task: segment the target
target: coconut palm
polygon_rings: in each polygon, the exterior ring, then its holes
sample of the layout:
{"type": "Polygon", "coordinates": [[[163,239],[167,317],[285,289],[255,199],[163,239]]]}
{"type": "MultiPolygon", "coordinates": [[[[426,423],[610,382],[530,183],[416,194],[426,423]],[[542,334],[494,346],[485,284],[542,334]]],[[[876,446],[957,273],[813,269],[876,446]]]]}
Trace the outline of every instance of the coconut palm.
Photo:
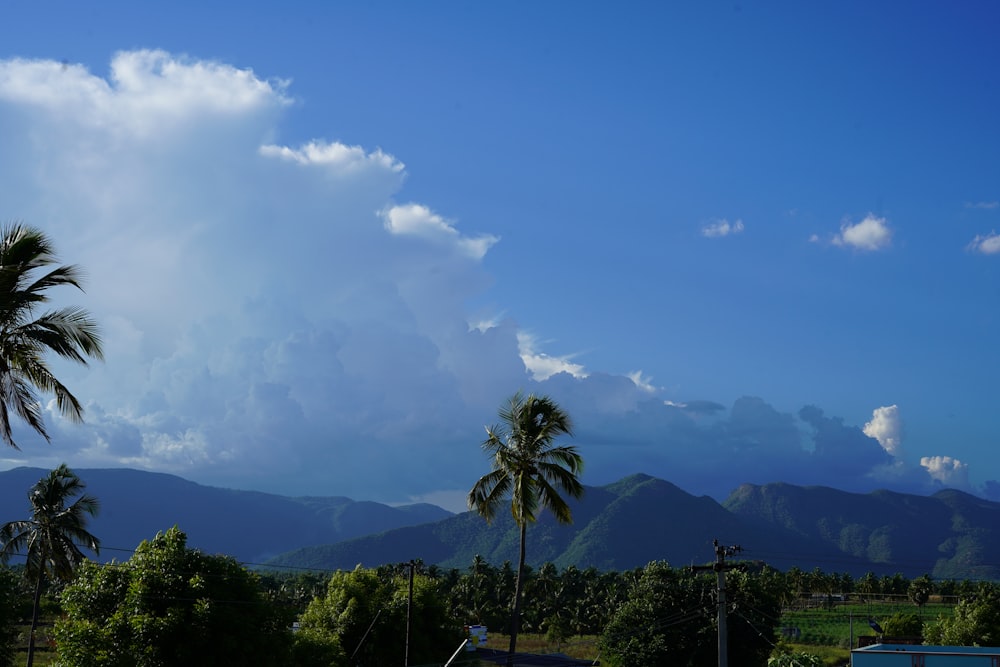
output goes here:
{"type": "Polygon", "coordinates": [[[578,478],[584,462],[573,446],[555,444],[556,438],[573,435],[570,417],[551,398],[516,392],[498,412],[501,423],[486,427],[487,437],[481,446],[491,458],[492,470],[479,479],[468,494],[468,506],[490,522],[501,505],[509,502],[514,520],[520,531],[518,568],[513,601],[508,662],[512,665],[520,622],[521,600],[525,576],[525,542],[527,525],[536,521],[540,508],[547,508],[560,523],[572,523],[571,509],[561,493],[577,499],[583,495],[583,487],[578,478]]]}
{"type": "Polygon", "coordinates": [[[29,492],[31,519],[7,522],[0,529],[0,555],[5,561],[14,553],[26,554],[25,576],[34,581],[35,589],[27,662],[28,667],[33,663],[35,632],[38,622],[41,593],[47,576],[63,580],[71,579],[76,568],[85,558],[80,546],[99,552],[99,540],[86,530],[87,515],[95,515],[100,507],[97,498],[82,494],[86,485],[63,463],[36,483],[29,492]]]}
{"type": "Polygon", "coordinates": [[[51,288],[67,285],[81,289],[79,268],[72,265],[54,266],[57,262],[51,240],[39,229],[10,223],[0,228],[0,436],[8,445],[17,448],[12,436],[11,411],[49,441],[38,393],[52,394],[61,413],[73,421],[82,421],[83,409],[76,397],[53,375],[44,357],[46,352],[86,365],[88,358],[103,359],[101,341],[96,325],[86,310],[72,307],[37,312],[49,299],[48,293],[51,288]]]}

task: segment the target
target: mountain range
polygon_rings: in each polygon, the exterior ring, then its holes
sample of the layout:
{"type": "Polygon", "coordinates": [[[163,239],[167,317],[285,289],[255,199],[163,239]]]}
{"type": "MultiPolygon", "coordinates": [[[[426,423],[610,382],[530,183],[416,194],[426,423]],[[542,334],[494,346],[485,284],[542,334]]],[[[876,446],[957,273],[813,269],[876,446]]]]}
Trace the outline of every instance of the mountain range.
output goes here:
{"type": "MultiPolygon", "coordinates": [[[[1000,564],[995,557],[1000,545],[1000,504],[947,488],[927,497],[883,491],[859,495],[827,487],[806,487],[783,483],[739,486],[722,504],[707,496],[695,496],[664,480],[637,473],[605,486],[588,486],[582,499],[571,502],[574,523],[561,526],[546,512],[527,530],[529,563],[626,570],[660,559],[677,566],[713,561],[714,542],[741,547],[740,558],[761,561],[783,570],[793,567],[862,575],[866,572],[958,579],[1000,579],[1000,564]]],[[[81,469],[76,471],[101,503],[101,513],[91,522],[91,531],[102,539],[101,560],[126,559],[139,542],[175,525],[187,533],[189,546],[211,553],[225,553],[251,565],[331,570],[421,559],[423,563],[465,569],[477,554],[496,564],[517,559],[518,532],[508,512],[501,511],[491,525],[473,512],[454,514],[433,505],[417,504],[397,507],[340,497],[292,497],[203,486],[172,475],[125,469],[81,469]]],[[[48,471],[33,467],[0,472],[0,521],[28,518],[27,490],[48,471]]]]}
{"type": "MultiPolygon", "coordinates": [[[[100,501],[100,511],[88,524],[90,532],[102,540],[101,560],[126,560],[138,544],[176,525],[188,535],[188,546],[210,553],[224,553],[246,563],[260,563],[283,552],[307,546],[332,543],[375,532],[440,520],[453,514],[435,505],[417,504],[394,507],[379,503],[353,500],[345,497],[288,497],[251,491],[234,490],[200,485],[172,475],[128,469],[73,469],[86,485],[85,491],[100,501]]],[[[50,471],[23,467],[0,472],[0,522],[29,518],[28,490],[50,471]]]]}

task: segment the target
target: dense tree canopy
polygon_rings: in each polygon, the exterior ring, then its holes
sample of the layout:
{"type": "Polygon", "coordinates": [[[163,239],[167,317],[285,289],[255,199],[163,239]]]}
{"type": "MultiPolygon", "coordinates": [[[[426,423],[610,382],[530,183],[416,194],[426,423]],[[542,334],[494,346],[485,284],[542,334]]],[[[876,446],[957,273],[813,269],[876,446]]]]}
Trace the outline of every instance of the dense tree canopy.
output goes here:
{"type": "MultiPolygon", "coordinates": [[[[400,665],[404,663],[409,589],[409,579],[403,571],[394,568],[364,569],[359,567],[350,572],[340,571],[332,576],[325,596],[313,601],[301,618],[300,634],[312,641],[324,638],[332,645],[337,644],[350,661],[344,664],[383,665],[400,665]]],[[[440,581],[417,573],[413,578],[413,605],[410,613],[412,626],[409,650],[410,664],[443,663],[464,637],[462,626],[454,622],[449,613],[446,591],[441,590],[440,581]]]]}
{"type": "Polygon", "coordinates": [[[1000,589],[996,584],[983,582],[979,587],[975,594],[960,600],[950,617],[942,616],[933,622],[924,625],[924,640],[929,644],[968,646],[974,645],[983,646],[1000,646],[1000,589]]]}
{"type": "MultiPolygon", "coordinates": [[[[628,590],[627,599],[617,610],[601,636],[600,643],[605,663],[614,667],[667,664],[689,667],[711,667],[717,663],[718,630],[716,624],[716,576],[698,575],[687,569],[676,569],[660,561],[647,565],[628,590]]],[[[765,666],[775,641],[774,622],[780,615],[783,581],[782,575],[767,569],[750,572],[734,571],[727,574],[728,626],[729,653],[740,656],[740,664],[746,667],[765,666]]]]}
{"type": "Polygon", "coordinates": [[[64,667],[169,667],[242,665],[266,667],[287,662],[291,639],[291,614],[266,602],[256,577],[230,557],[210,555],[186,547],[186,534],[175,528],[141,543],[129,561],[104,565],[88,563],[81,567],[76,580],[61,593],[64,616],[56,623],[55,634],[59,647],[59,664],[64,667]]]}

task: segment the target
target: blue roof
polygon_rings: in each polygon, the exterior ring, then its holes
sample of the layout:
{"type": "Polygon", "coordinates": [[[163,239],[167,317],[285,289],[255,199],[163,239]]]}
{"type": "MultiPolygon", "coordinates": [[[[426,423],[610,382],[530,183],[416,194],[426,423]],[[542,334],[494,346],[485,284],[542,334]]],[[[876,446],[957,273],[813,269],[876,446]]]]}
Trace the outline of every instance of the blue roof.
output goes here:
{"type": "Polygon", "coordinates": [[[929,645],[913,644],[884,644],[878,643],[852,650],[852,652],[883,653],[906,652],[929,654],[949,654],[958,655],[962,654],[993,655],[1000,656],[1000,647],[962,646],[929,645]]]}

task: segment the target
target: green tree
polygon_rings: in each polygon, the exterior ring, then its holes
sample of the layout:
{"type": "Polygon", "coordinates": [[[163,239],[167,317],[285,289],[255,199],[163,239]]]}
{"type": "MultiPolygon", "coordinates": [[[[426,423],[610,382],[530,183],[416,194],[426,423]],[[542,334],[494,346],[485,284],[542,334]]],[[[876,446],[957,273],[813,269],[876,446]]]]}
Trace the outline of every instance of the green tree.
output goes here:
{"type": "Polygon", "coordinates": [[[81,546],[98,553],[100,541],[86,530],[87,516],[95,515],[100,507],[97,499],[83,493],[86,485],[63,463],[34,485],[28,494],[31,511],[30,519],[9,522],[0,527],[0,552],[5,560],[15,553],[26,552],[25,576],[34,582],[35,588],[27,658],[28,667],[33,664],[35,639],[42,593],[47,577],[67,581],[72,578],[75,570],[85,559],[81,546]]]}
{"type": "Polygon", "coordinates": [[[961,599],[954,609],[951,617],[940,615],[936,621],[924,624],[924,640],[930,644],[965,646],[1000,646],[1000,588],[991,583],[981,583],[973,596],[961,599]]]}
{"type": "Polygon", "coordinates": [[[10,667],[14,664],[17,636],[16,624],[22,617],[21,601],[27,598],[21,595],[18,584],[19,577],[9,568],[3,566],[0,570],[0,667],[10,667]]]}
{"type": "Polygon", "coordinates": [[[0,228],[0,436],[9,445],[17,449],[12,433],[11,410],[48,441],[38,392],[54,395],[61,414],[74,421],[82,421],[83,409],[79,401],[53,374],[44,357],[46,351],[86,366],[88,358],[103,359],[101,340],[96,325],[85,309],[69,307],[37,313],[38,308],[49,301],[48,290],[67,285],[81,289],[79,268],[72,265],[52,266],[57,263],[52,242],[45,234],[34,228],[13,224],[0,228]]]}
{"type": "Polygon", "coordinates": [[[81,567],[76,578],[61,594],[64,616],[56,621],[55,636],[59,646],[59,666],[64,667],[168,667],[241,665],[265,667],[289,662],[292,613],[267,601],[255,576],[230,557],[206,554],[187,547],[185,534],[175,527],[141,543],[128,561],[106,565],[87,563],[81,567]]]}
{"type": "MultiPolygon", "coordinates": [[[[399,572],[387,577],[375,569],[359,568],[349,572],[341,571],[332,574],[325,597],[314,599],[300,619],[300,635],[316,642],[325,641],[330,646],[337,646],[349,660],[337,664],[390,665],[403,664],[406,653],[405,634],[409,589],[409,576],[399,572]]],[[[451,619],[447,603],[447,596],[436,579],[417,573],[413,579],[413,604],[410,614],[412,622],[410,637],[409,656],[411,664],[443,662],[463,638],[462,628],[451,619]]]]}
{"type": "Polygon", "coordinates": [[[770,658],[767,663],[767,667],[822,667],[823,663],[819,656],[805,652],[792,652],[790,653],[781,653],[770,658]]]}
{"type": "Polygon", "coordinates": [[[909,637],[918,638],[922,636],[923,626],[923,622],[916,614],[909,612],[897,612],[880,622],[885,637],[909,637]]]}
{"type": "MultiPolygon", "coordinates": [[[[634,665],[676,665],[688,667],[714,667],[718,661],[715,593],[717,577],[674,568],[663,562],[653,562],[644,568],[638,580],[630,587],[626,602],[615,612],[599,640],[602,655],[611,667],[630,667],[634,665]]],[[[785,576],[764,567],[757,571],[736,570],[727,574],[728,628],[729,655],[740,657],[740,665],[747,667],[764,667],[775,643],[774,624],[780,615],[785,576]]]]}
{"type": "Polygon", "coordinates": [[[934,587],[931,579],[929,575],[925,574],[912,580],[908,587],[907,593],[909,600],[918,607],[922,607],[929,599],[934,587]]]}
{"type": "Polygon", "coordinates": [[[468,506],[491,522],[501,505],[509,502],[514,520],[520,530],[518,568],[512,607],[508,662],[512,663],[516,649],[524,584],[526,530],[529,523],[535,522],[540,508],[547,508],[560,523],[572,523],[572,511],[562,494],[579,499],[585,491],[578,477],[583,467],[583,460],[574,446],[554,444],[559,437],[572,435],[572,424],[569,416],[549,397],[516,392],[498,412],[500,423],[486,427],[487,437],[481,446],[491,459],[491,471],[478,480],[468,494],[468,506]]]}
{"type": "Polygon", "coordinates": [[[696,577],[692,574],[670,567],[666,562],[653,562],[644,567],[638,579],[629,589],[627,600],[614,614],[602,633],[599,642],[600,650],[605,662],[613,667],[629,667],[633,665],[684,665],[705,664],[715,656],[710,647],[715,640],[711,632],[712,603],[710,591],[714,578],[696,577]]]}

